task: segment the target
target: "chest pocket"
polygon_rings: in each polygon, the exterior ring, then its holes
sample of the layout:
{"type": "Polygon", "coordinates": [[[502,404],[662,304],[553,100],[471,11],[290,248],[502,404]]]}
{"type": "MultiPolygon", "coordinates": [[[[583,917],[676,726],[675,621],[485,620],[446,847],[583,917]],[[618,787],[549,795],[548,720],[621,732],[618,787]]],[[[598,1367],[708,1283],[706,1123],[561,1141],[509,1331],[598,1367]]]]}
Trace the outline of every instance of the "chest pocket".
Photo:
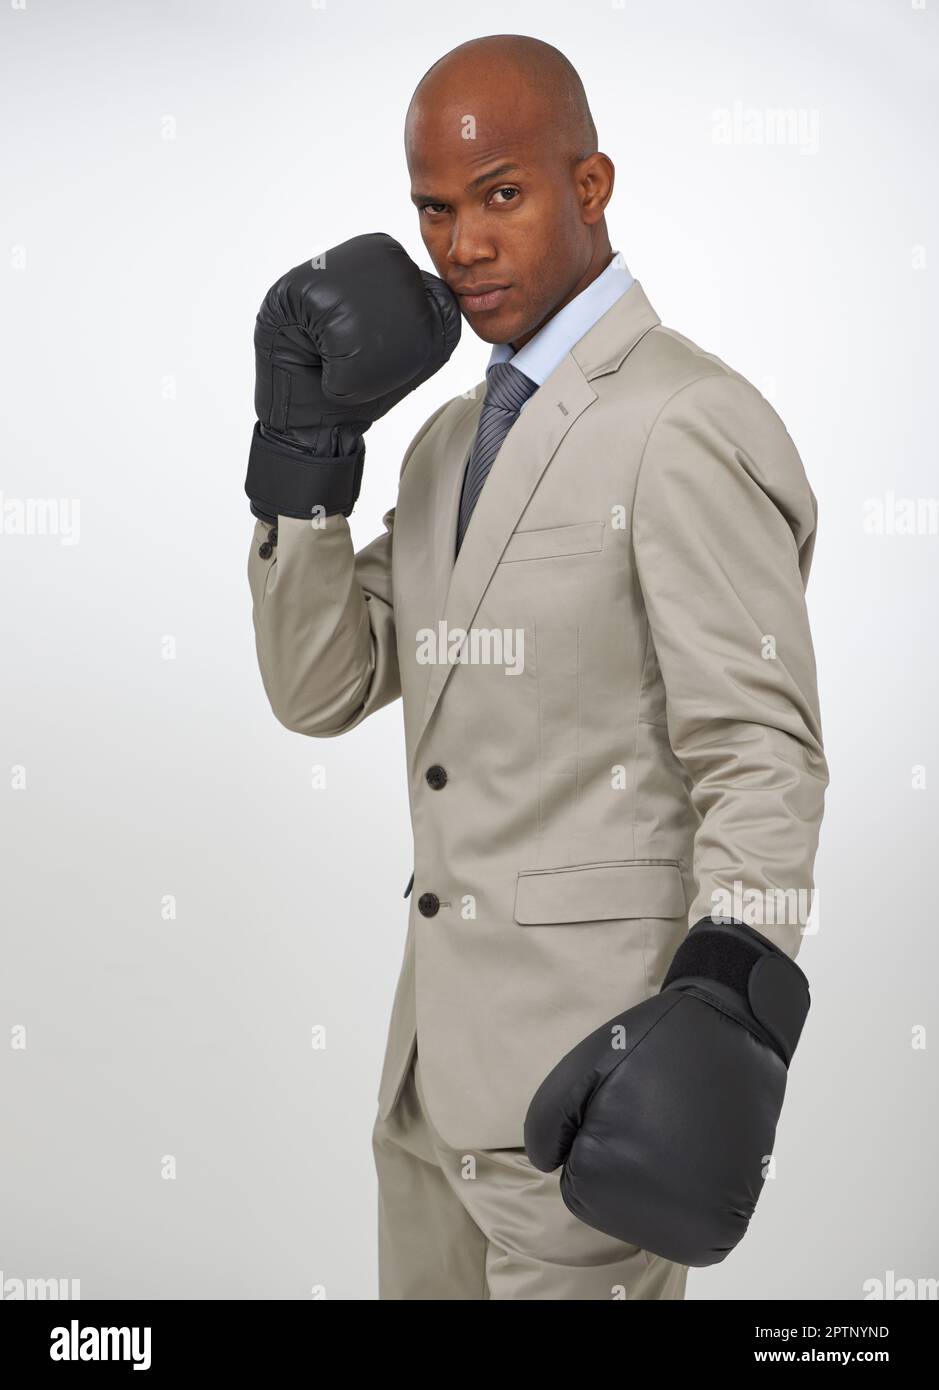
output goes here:
{"type": "Polygon", "coordinates": [[[592,521],[534,530],[518,531],[512,535],[501,557],[502,564],[520,561],[559,557],[601,550],[603,546],[604,522],[592,521]]]}

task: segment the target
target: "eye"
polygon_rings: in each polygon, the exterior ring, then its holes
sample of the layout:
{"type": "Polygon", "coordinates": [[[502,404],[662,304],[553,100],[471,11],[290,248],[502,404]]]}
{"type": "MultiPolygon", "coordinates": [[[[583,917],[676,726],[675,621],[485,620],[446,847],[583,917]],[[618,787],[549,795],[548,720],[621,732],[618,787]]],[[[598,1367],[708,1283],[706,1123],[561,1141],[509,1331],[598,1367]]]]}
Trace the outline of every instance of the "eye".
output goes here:
{"type": "MultiPolygon", "coordinates": [[[[444,209],[445,205],[441,203],[425,203],[420,206],[420,211],[422,214],[431,212],[431,210],[440,209],[444,209]]],[[[435,211],[432,215],[436,215],[435,211]]]]}
{"type": "MultiPolygon", "coordinates": [[[[501,194],[507,194],[514,195],[508,200],[513,202],[521,190],[513,186],[503,186],[496,190],[493,196],[501,194]]],[[[506,205],[503,203],[499,205],[506,205]]]]}

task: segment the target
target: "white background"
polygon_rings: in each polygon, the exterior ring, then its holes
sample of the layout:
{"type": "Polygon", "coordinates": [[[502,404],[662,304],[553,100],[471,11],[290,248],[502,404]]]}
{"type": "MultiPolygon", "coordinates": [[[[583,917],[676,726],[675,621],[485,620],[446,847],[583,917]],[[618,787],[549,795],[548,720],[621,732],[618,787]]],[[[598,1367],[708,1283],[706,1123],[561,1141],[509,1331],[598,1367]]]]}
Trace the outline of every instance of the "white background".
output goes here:
{"type": "MultiPolygon", "coordinates": [[[[559,45],[580,71],[617,182],[608,218],[612,239],[663,320],[750,378],[776,406],[798,446],[820,506],[809,596],[831,781],[817,867],[821,930],[801,948],[814,1002],[791,1073],[776,1162],[748,1235],[724,1265],[689,1275],[688,1298],[863,1298],[867,1279],[939,1276],[935,1215],[937,929],[932,877],[937,844],[936,534],[874,535],[864,529],[871,499],[936,497],[937,4],[802,0],[474,5],[468,9],[420,3],[66,3],[8,4],[0,14],[0,88],[6,149],[0,266],[4,410],[0,480],[4,499],[78,499],[80,537],[0,534],[2,593],[0,1107],[0,1267],[4,1278],[77,1277],[83,1297],[285,1298],[377,1296],[375,1182],[370,1139],[386,1027],[403,945],[411,855],[400,704],[389,706],[342,740],[303,740],[274,721],[256,668],[245,567],[252,524],[242,487],[253,420],[253,317],[269,284],[297,261],[360,232],[387,230],[428,270],[409,193],[401,130],[409,96],[426,67],[455,44],[484,33],[523,32],[559,45]],[[718,143],[714,112],[801,111],[809,141],[718,143]],[[327,789],[312,790],[313,765],[326,766],[327,789]],[[310,1047],[315,1025],[327,1027],[326,1051],[310,1047]],[[163,895],[175,895],[176,920],[163,920],[163,895]],[[165,1154],[175,1156],[176,1180],[160,1176],[165,1154]]],[[[380,532],[406,444],[435,406],[481,379],[489,350],[468,331],[448,366],[370,431],[363,490],[351,522],[357,546],[380,532]]]]}

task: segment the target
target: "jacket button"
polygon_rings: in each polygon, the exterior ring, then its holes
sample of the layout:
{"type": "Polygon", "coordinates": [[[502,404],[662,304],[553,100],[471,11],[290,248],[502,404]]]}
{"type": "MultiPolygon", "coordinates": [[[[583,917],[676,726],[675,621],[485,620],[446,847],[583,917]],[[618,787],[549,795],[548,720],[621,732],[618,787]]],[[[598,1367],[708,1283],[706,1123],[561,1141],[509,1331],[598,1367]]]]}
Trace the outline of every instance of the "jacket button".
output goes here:
{"type": "Polygon", "coordinates": [[[269,530],[267,539],[273,547],[277,545],[278,536],[277,527],[274,526],[269,530]]]}
{"type": "Polygon", "coordinates": [[[273,552],[273,546],[269,541],[265,541],[259,546],[258,553],[259,557],[265,560],[269,558],[273,552]]]}
{"type": "Polygon", "coordinates": [[[443,788],[448,779],[446,771],[441,765],[432,765],[426,772],[426,779],[431,788],[437,790],[443,788]]]}
{"type": "Polygon", "coordinates": [[[438,912],[440,904],[439,899],[435,893],[423,893],[418,900],[418,908],[422,915],[429,917],[433,916],[438,912]]]}

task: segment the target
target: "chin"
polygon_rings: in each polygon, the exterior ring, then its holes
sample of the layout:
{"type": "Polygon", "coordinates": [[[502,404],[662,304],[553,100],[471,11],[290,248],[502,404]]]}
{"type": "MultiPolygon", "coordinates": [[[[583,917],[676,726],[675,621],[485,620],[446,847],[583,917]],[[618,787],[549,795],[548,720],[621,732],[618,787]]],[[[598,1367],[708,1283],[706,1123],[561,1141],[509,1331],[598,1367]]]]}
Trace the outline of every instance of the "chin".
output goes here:
{"type": "Polygon", "coordinates": [[[482,313],[474,316],[464,315],[472,331],[483,341],[492,345],[512,342],[524,332],[524,327],[518,320],[517,316],[506,316],[502,318],[492,314],[482,313]]]}

